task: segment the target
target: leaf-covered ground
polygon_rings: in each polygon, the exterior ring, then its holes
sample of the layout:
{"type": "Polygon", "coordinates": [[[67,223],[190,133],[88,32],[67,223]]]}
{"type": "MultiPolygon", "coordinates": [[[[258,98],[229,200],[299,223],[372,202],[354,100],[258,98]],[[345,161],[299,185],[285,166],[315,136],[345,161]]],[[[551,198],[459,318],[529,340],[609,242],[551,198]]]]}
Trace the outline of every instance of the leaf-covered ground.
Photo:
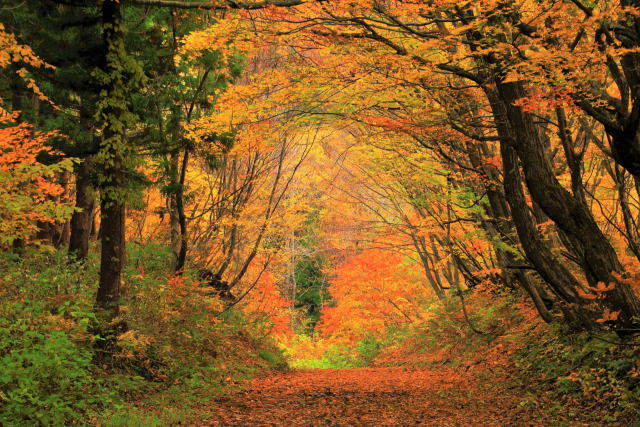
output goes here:
{"type": "Polygon", "coordinates": [[[518,389],[506,383],[490,386],[463,368],[455,370],[446,368],[435,370],[394,368],[379,368],[326,370],[303,370],[284,372],[272,372],[249,383],[243,390],[212,402],[210,409],[210,417],[203,421],[203,425],[213,426],[224,425],[246,426],[259,425],[360,425],[374,426],[399,425],[467,426],[472,425],[539,425],[545,423],[542,415],[527,408],[518,389]]]}

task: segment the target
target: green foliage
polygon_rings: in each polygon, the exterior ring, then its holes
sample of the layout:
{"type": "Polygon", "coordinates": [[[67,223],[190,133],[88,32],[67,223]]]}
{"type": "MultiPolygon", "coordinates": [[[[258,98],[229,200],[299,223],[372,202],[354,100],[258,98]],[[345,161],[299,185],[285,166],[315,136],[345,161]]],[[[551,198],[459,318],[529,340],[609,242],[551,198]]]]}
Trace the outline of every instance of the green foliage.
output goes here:
{"type": "Polygon", "coordinates": [[[79,347],[71,341],[67,333],[60,331],[46,331],[33,324],[27,325],[23,320],[10,326],[9,319],[1,319],[3,331],[0,335],[0,352],[5,355],[0,359],[0,387],[2,391],[2,413],[0,423],[7,425],[16,422],[33,422],[45,425],[60,425],[70,420],[78,419],[80,414],[91,405],[100,402],[99,394],[94,391],[99,385],[93,382],[89,372],[91,365],[91,353],[88,349],[79,347]],[[17,332],[21,333],[21,339],[14,338],[17,332]]]}
{"type": "Polygon", "coordinates": [[[319,243],[316,235],[318,230],[319,210],[313,210],[305,222],[305,226],[301,236],[297,239],[297,243],[303,250],[302,255],[296,262],[294,266],[294,277],[296,285],[295,308],[304,308],[306,313],[305,332],[312,333],[320,317],[320,309],[330,298],[328,291],[328,282],[325,271],[329,264],[329,260],[319,249],[319,243]]]}
{"type": "Polygon", "coordinates": [[[286,360],[284,356],[283,352],[276,349],[277,350],[262,350],[258,351],[258,356],[269,363],[272,366],[276,368],[286,368],[287,366],[286,360]]]}
{"type": "Polygon", "coordinates": [[[95,320],[86,299],[77,297],[85,291],[78,281],[84,273],[72,265],[65,266],[62,256],[55,254],[51,256],[33,256],[40,265],[3,255],[0,259],[0,269],[6,273],[0,280],[0,425],[62,425],[81,421],[89,413],[115,399],[104,381],[96,376],[91,344],[92,336],[89,332],[89,326],[95,320]]]}
{"type": "Polygon", "coordinates": [[[355,347],[344,345],[334,344],[329,346],[323,353],[321,357],[316,359],[310,358],[295,359],[290,362],[291,367],[295,368],[312,369],[337,369],[366,367],[371,365],[375,358],[386,343],[372,338],[365,338],[358,341],[355,347]]]}
{"type": "Polygon", "coordinates": [[[323,271],[327,261],[323,256],[319,255],[313,256],[304,256],[296,263],[294,273],[297,286],[296,301],[296,308],[300,308],[304,307],[309,321],[309,329],[312,330],[319,319],[322,302],[328,299],[326,274],[323,271]]]}
{"type": "Polygon", "coordinates": [[[362,367],[370,365],[378,354],[384,345],[382,341],[377,340],[374,338],[364,338],[359,340],[356,347],[356,351],[358,354],[358,366],[362,367]]]}
{"type": "Polygon", "coordinates": [[[341,369],[358,367],[357,355],[353,351],[352,349],[344,345],[330,345],[320,359],[304,359],[294,360],[290,362],[291,367],[299,369],[341,369]]]}
{"type": "Polygon", "coordinates": [[[106,413],[103,418],[105,427],[163,427],[171,425],[177,425],[193,419],[194,411],[190,408],[173,408],[169,407],[162,410],[155,410],[152,412],[145,408],[140,408],[130,405],[114,411],[106,413]]]}
{"type": "Polygon", "coordinates": [[[524,344],[515,357],[517,365],[522,371],[523,378],[536,379],[548,388],[548,392],[561,402],[580,402],[591,410],[595,419],[601,415],[598,407],[618,421],[639,419],[640,413],[637,403],[640,399],[640,367],[637,362],[640,358],[640,348],[632,344],[615,345],[620,339],[613,334],[597,334],[597,337],[590,333],[568,334],[557,326],[545,326],[541,332],[537,333],[536,339],[531,339],[531,333],[527,330],[518,340],[524,344]]]}
{"type": "Polygon", "coordinates": [[[119,335],[115,352],[109,365],[96,365],[94,361],[96,320],[92,312],[97,274],[95,254],[83,265],[70,263],[63,252],[42,253],[29,250],[20,258],[4,253],[0,254],[0,356],[0,425],[66,425],[81,424],[96,416],[102,425],[171,425],[196,415],[193,407],[230,388],[233,382],[249,377],[259,369],[285,367],[282,354],[264,337],[254,336],[251,326],[240,313],[230,309],[222,320],[215,315],[216,301],[202,296],[197,290],[189,287],[190,279],[186,277],[183,284],[170,282],[167,262],[171,249],[151,243],[149,246],[130,245],[124,283],[126,290],[121,315],[130,329],[119,335]],[[152,409],[141,409],[123,402],[141,400],[152,409]]]}
{"type": "Polygon", "coordinates": [[[130,95],[137,92],[146,83],[146,77],[139,63],[126,49],[124,33],[126,29],[119,15],[120,5],[113,6],[118,12],[114,12],[114,22],[104,22],[103,27],[106,44],[106,63],[104,68],[96,68],[92,73],[97,85],[101,88],[95,118],[102,133],[100,148],[95,158],[98,172],[97,180],[100,187],[103,200],[109,203],[122,203],[134,199],[130,190],[123,181],[123,176],[128,172],[133,172],[137,164],[134,147],[128,141],[124,133],[136,123],[137,117],[132,110],[130,95]]]}

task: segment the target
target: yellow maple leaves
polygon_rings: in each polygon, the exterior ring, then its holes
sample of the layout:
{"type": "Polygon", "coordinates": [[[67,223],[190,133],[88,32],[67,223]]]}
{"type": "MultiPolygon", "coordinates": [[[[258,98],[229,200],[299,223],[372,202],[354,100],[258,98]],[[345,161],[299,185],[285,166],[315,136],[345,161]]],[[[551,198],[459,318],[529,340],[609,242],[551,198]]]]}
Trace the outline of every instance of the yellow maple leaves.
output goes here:
{"type": "MultiPolygon", "coordinates": [[[[30,47],[19,43],[15,36],[11,33],[7,32],[4,25],[0,22],[0,68],[5,68],[12,64],[24,64],[38,68],[54,68],[53,66],[45,62],[36,55],[30,47]]],[[[33,78],[30,77],[27,69],[21,66],[16,72],[24,81],[27,87],[33,91],[39,99],[48,102],[50,101],[40,89],[33,78]]],[[[8,114],[0,102],[0,116],[8,114]]]]}
{"type": "Polygon", "coordinates": [[[35,221],[53,222],[69,218],[73,211],[70,201],[63,197],[64,188],[58,183],[57,175],[72,170],[72,159],[67,159],[48,165],[37,162],[36,157],[44,151],[54,155],[60,155],[44,144],[54,135],[35,132],[29,124],[11,124],[11,115],[0,120],[0,216],[4,219],[0,224],[0,245],[8,244],[19,238],[26,238],[37,229],[35,221]]]}

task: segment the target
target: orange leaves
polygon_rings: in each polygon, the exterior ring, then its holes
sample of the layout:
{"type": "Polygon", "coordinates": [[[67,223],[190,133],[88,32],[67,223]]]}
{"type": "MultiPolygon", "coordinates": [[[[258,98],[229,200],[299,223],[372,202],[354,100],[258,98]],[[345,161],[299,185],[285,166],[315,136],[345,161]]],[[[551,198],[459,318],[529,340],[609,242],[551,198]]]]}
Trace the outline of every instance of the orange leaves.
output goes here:
{"type": "Polygon", "coordinates": [[[602,314],[602,317],[596,320],[596,322],[600,323],[604,323],[610,321],[616,321],[618,318],[621,312],[621,310],[615,311],[611,311],[607,308],[605,308],[602,314]]]}
{"type": "Polygon", "coordinates": [[[414,321],[422,317],[421,301],[429,295],[420,285],[419,279],[413,272],[402,256],[396,253],[379,250],[367,250],[357,255],[351,256],[334,271],[336,276],[331,282],[330,292],[335,303],[322,309],[322,317],[318,328],[324,336],[332,336],[354,342],[366,335],[373,333],[383,333],[385,326],[414,321]]]}
{"type": "Polygon", "coordinates": [[[566,108],[573,109],[573,102],[567,90],[563,89],[550,89],[548,90],[539,89],[535,90],[531,90],[528,96],[520,99],[515,102],[515,104],[521,107],[523,111],[536,113],[552,111],[557,108],[566,108]]]}
{"type": "Polygon", "coordinates": [[[601,293],[608,292],[614,289],[616,285],[614,284],[616,283],[612,282],[607,285],[606,286],[604,282],[598,282],[597,286],[594,288],[593,286],[591,289],[598,293],[601,293]]]}
{"type": "Polygon", "coordinates": [[[594,300],[598,298],[598,296],[594,294],[591,294],[586,292],[580,288],[577,288],[576,290],[578,295],[582,298],[585,299],[590,300],[594,300]]]}
{"type": "Polygon", "coordinates": [[[13,34],[6,32],[4,24],[0,23],[0,68],[4,68],[13,63],[22,62],[37,67],[42,67],[53,68],[51,65],[47,64],[35,55],[29,46],[23,45],[19,43],[13,34]]]}
{"type": "Polygon", "coordinates": [[[500,170],[502,169],[502,161],[501,156],[497,155],[495,155],[495,156],[483,158],[483,162],[488,165],[500,170]]]}
{"type": "Polygon", "coordinates": [[[290,327],[291,315],[291,302],[282,296],[276,284],[276,278],[271,272],[264,272],[260,277],[255,287],[250,293],[244,301],[241,307],[242,311],[253,320],[255,327],[262,329],[264,335],[269,334],[276,336],[290,335],[292,332],[290,327]]]}
{"type": "Polygon", "coordinates": [[[591,287],[587,288],[592,292],[587,292],[580,288],[576,288],[576,292],[581,298],[589,300],[595,300],[604,297],[604,293],[609,292],[615,289],[616,284],[614,282],[610,282],[608,285],[603,282],[599,282],[595,287],[591,287]]]}
{"type": "Polygon", "coordinates": [[[10,118],[0,119],[0,215],[3,219],[0,223],[0,245],[11,243],[14,239],[27,238],[36,228],[35,221],[55,222],[69,218],[73,210],[69,201],[62,198],[64,188],[57,182],[58,174],[72,170],[72,161],[68,158],[49,165],[37,162],[37,155],[45,151],[51,155],[60,155],[44,145],[53,134],[36,133],[29,124],[14,125],[10,122],[10,118]]]}
{"type": "Polygon", "coordinates": [[[356,118],[372,126],[379,127],[390,130],[401,131],[411,131],[414,126],[415,128],[415,123],[409,120],[401,119],[393,119],[388,117],[382,116],[367,115],[361,114],[363,115],[356,115],[356,118]]]}
{"type": "Polygon", "coordinates": [[[624,277],[618,273],[612,271],[612,275],[617,282],[623,283],[628,285],[636,290],[640,288],[640,277],[636,276],[630,277],[624,277]]]}

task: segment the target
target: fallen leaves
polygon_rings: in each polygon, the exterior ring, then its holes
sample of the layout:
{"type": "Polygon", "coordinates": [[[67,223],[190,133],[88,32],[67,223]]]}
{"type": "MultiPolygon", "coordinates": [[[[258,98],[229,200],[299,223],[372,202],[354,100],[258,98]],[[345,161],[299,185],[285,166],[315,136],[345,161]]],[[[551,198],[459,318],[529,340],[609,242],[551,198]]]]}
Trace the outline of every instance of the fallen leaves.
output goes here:
{"type": "Polygon", "coordinates": [[[210,426],[227,425],[243,426],[252,425],[366,425],[370,426],[415,425],[459,426],[466,425],[505,425],[515,421],[515,413],[508,410],[518,400],[501,393],[487,394],[479,389],[473,375],[446,368],[438,370],[414,369],[395,367],[391,368],[377,368],[330,370],[304,370],[285,372],[272,372],[247,384],[246,389],[233,395],[217,399],[211,403],[211,417],[200,425],[210,426]]]}

